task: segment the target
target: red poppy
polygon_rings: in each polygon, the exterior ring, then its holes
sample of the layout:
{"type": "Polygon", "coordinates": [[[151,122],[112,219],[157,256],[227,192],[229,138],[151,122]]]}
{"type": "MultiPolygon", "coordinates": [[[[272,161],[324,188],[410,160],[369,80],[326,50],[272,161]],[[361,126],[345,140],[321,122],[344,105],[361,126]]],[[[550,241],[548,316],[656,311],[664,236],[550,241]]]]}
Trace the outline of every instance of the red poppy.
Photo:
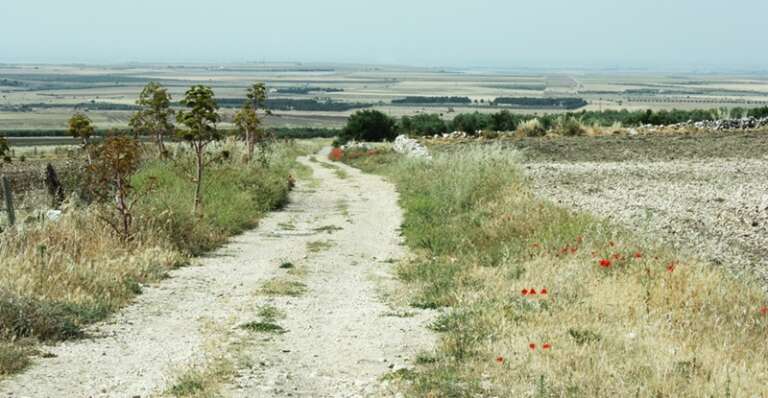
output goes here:
{"type": "Polygon", "coordinates": [[[674,272],[676,267],[676,264],[674,263],[670,263],[666,268],[668,272],[674,272]]]}
{"type": "Polygon", "coordinates": [[[531,343],[530,342],[529,347],[531,350],[535,350],[536,349],[536,345],[535,343],[531,343]]]}
{"type": "Polygon", "coordinates": [[[542,348],[545,350],[551,349],[552,348],[551,344],[547,343],[543,344],[542,348]]]}
{"type": "Polygon", "coordinates": [[[499,364],[503,364],[504,362],[504,358],[503,356],[500,356],[496,357],[495,361],[499,364]]]}
{"type": "Polygon", "coordinates": [[[540,292],[540,294],[545,295],[549,294],[548,293],[548,290],[545,288],[543,288],[540,292]]]}
{"type": "Polygon", "coordinates": [[[524,296],[528,295],[529,293],[528,289],[523,289],[521,293],[524,296]]]}
{"type": "Polygon", "coordinates": [[[763,315],[768,315],[768,306],[765,306],[760,309],[760,313],[763,315]]]}
{"type": "Polygon", "coordinates": [[[604,268],[608,268],[611,267],[612,263],[609,259],[601,259],[599,263],[600,266],[604,268]]]}
{"type": "Polygon", "coordinates": [[[638,258],[642,258],[642,253],[638,252],[637,251],[634,255],[634,257],[640,259],[638,258]]]}
{"type": "Polygon", "coordinates": [[[529,292],[530,295],[536,295],[537,293],[535,289],[531,289],[529,292]]]}
{"type": "Polygon", "coordinates": [[[333,161],[339,161],[343,158],[344,152],[341,148],[336,147],[331,150],[331,151],[329,155],[329,159],[333,161]]]}
{"type": "Polygon", "coordinates": [[[576,253],[578,249],[576,248],[578,247],[574,247],[570,248],[571,253],[574,254],[576,253]]]}

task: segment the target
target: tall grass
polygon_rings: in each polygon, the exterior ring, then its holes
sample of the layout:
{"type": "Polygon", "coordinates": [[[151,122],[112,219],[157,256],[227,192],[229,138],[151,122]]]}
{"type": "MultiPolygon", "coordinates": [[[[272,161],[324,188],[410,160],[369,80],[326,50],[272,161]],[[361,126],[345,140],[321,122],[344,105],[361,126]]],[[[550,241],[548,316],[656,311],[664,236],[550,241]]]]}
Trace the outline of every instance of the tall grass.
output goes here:
{"type": "Polygon", "coordinates": [[[244,164],[240,161],[238,144],[229,143],[212,150],[227,150],[231,157],[212,164],[207,170],[204,187],[205,210],[202,218],[197,219],[191,216],[192,187],[184,172],[185,155],[181,153],[179,161],[148,161],[132,181],[139,192],[146,192],[137,206],[135,217],[136,235],[127,243],[121,241],[99,217],[99,204],[84,207],[69,203],[60,222],[29,223],[0,236],[0,374],[20,370],[26,360],[18,344],[8,344],[28,339],[47,341],[78,337],[83,325],[101,319],[127,303],[140,292],[143,284],[159,281],[171,269],[187,262],[190,256],[212,249],[225,242],[228,237],[253,226],[268,211],[285,203],[290,187],[290,175],[296,171],[295,156],[315,149],[317,145],[289,143],[276,145],[268,168],[257,162],[244,164]],[[156,189],[149,190],[149,180],[156,180],[156,189]]]}
{"type": "Polygon", "coordinates": [[[417,371],[398,373],[410,381],[408,395],[442,397],[485,396],[597,397],[601,396],[680,397],[765,396],[768,392],[768,347],[765,343],[768,319],[761,311],[766,296],[749,281],[736,279],[723,271],[693,259],[678,257],[676,252],[588,215],[574,213],[533,196],[522,175],[514,153],[491,146],[483,148],[472,146],[436,154],[433,162],[411,160],[392,155],[356,159],[354,165],[389,176],[398,186],[405,214],[404,233],[408,244],[417,254],[417,259],[399,267],[399,276],[414,289],[412,304],[421,307],[446,307],[446,312],[431,326],[442,334],[437,351],[419,356],[417,371]],[[523,295],[523,289],[536,289],[537,295],[523,295]],[[610,267],[600,267],[600,260],[610,260],[610,267]]]}

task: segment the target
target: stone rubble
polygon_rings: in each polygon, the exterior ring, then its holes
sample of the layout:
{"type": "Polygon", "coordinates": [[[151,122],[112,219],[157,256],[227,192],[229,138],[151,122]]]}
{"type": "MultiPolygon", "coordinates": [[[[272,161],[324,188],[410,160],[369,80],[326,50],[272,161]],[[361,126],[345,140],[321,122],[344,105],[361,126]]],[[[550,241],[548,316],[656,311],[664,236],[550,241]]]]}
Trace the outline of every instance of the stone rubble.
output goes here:
{"type": "Polygon", "coordinates": [[[395,140],[392,147],[395,152],[407,155],[407,156],[426,159],[431,160],[432,158],[427,148],[414,139],[412,139],[404,135],[399,135],[395,140]]]}

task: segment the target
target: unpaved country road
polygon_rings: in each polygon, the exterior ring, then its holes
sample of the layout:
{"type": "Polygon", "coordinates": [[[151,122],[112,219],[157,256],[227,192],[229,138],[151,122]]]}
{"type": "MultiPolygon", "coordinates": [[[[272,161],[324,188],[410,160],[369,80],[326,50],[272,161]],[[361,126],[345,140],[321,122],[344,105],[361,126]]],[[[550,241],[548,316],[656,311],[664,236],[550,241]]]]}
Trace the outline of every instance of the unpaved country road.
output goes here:
{"type": "Polygon", "coordinates": [[[205,369],[215,357],[233,358],[234,375],[218,391],[223,396],[262,397],[304,396],[330,397],[385,396],[390,394],[380,380],[387,371],[407,366],[418,351],[431,349],[435,339],[425,328],[432,314],[397,307],[387,297],[398,288],[393,276],[393,262],[405,254],[399,234],[402,217],[394,187],[382,179],[339,164],[329,166],[323,152],[313,161],[306,157],[299,160],[313,169],[315,181],[301,181],[286,208],[267,216],[256,230],[243,234],[196,265],[173,271],[170,279],[145,289],[133,305],[88,331],[92,338],[44,348],[56,357],[39,359],[24,373],[0,383],[1,397],[137,397],[158,396],[176,383],[178,376],[193,365],[205,369]],[[275,321],[287,331],[277,336],[249,332],[238,326],[260,320],[258,308],[271,304],[286,315],[275,321]],[[307,286],[305,294],[295,297],[265,295],[261,286],[273,279],[299,281],[307,286]],[[279,268],[284,262],[293,264],[293,269],[279,268]]]}

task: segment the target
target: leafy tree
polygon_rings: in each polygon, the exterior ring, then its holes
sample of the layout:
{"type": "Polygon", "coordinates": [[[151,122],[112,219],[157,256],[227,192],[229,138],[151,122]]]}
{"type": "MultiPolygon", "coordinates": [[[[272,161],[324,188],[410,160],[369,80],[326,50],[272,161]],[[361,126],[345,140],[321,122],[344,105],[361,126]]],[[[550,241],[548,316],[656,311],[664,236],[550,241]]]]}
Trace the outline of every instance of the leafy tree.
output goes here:
{"type": "Polygon", "coordinates": [[[222,135],[215,124],[220,121],[219,108],[211,88],[203,85],[194,85],[186,92],[181,104],[188,108],[188,111],[179,111],[177,115],[177,122],[187,127],[178,131],[179,137],[189,143],[195,154],[196,171],[192,179],[195,185],[193,209],[193,214],[200,215],[202,211],[202,189],[204,169],[207,164],[206,157],[206,148],[208,144],[221,139],[222,135]]]}
{"type": "Polygon", "coordinates": [[[401,118],[399,129],[401,133],[418,136],[419,135],[433,135],[446,133],[448,129],[447,125],[438,114],[420,114],[412,117],[406,116],[401,118]]]}
{"type": "MultiPolygon", "coordinates": [[[[255,145],[258,144],[260,147],[261,159],[262,163],[266,163],[267,159],[266,155],[268,150],[270,136],[266,131],[261,128],[261,121],[257,112],[259,108],[264,108],[267,98],[267,91],[264,83],[257,83],[249,87],[246,96],[247,100],[243,104],[241,110],[236,113],[234,118],[234,122],[245,140],[247,148],[247,156],[248,160],[252,159],[255,145]]],[[[265,112],[269,115],[269,109],[265,112]]]]}
{"type": "Polygon", "coordinates": [[[88,164],[92,163],[92,157],[89,150],[90,138],[93,134],[95,130],[90,119],[85,114],[77,112],[69,119],[68,126],[68,130],[72,137],[81,141],[83,149],[87,152],[88,160],[88,164]]]}
{"type": "Polygon", "coordinates": [[[497,113],[491,114],[490,119],[490,124],[488,128],[494,131],[515,131],[522,120],[520,117],[514,114],[507,110],[502,111],[497,113]]]}
{"type": "Polygon", "coordinates": [[[133,189],[130,183],[131,176],[137,171],[140,163],[140,145],[137,139],[125,136],[107,137],[104,142],[96,149],[94,162],[88,168],[92,183],[91,192],[103,202],[113,201],[109,212],[100,214],[99,217],[109,225],[122,241],[127,241],[132,237],[133,208],[139,197],[132,195],[133,189]]]}
{"type": "Polygon", "coordinates": [[[470,134],[475,134],[479,131],[489,128],[491,121],[489,115],[476,112],[472,113],[466,113],[457,115],[453,120],[452,125],[454,131],[461,131],[470,134]]]}
{"type": "Polygon", "coordinates": [[[340,135],[341,140],[345,142],[350,140],[367,141],[377,141],[392,140],[397,136],[396,127],[396,122],[390,117],[380,111],[372,110],[362,110],[351,115],[345,127],[342,131],[340,135]]]}
{"type": "Polygon", "coordinates": [[[150,82],[144,88],[140,94],[136,103],[140,108],[132,117],[129,123],[131,127],[136,135],[144,134],[153,136],[161,154],[165,154],[164,137],[173,132],[174,128],[172,121],[175,112],[171,109],[171,97],[166,88],[155,82],[150,82]]]}

